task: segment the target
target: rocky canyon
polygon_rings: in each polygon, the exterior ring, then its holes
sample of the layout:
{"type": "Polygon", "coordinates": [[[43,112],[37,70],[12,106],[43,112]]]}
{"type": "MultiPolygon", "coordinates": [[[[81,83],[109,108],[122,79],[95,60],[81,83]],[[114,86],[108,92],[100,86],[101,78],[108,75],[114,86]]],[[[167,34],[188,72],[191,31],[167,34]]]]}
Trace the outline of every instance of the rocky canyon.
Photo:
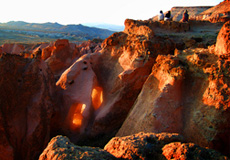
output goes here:
{"type": "Polygon", "coordinates": [[[230,155],[230,76],[230,47],[229,38],[230,22],[222,23],[213,23],[206,21],[191,21],[187,23],[172,21],[132,20],[126,18],[124,31],[115,33],[104,40],[96,39],[78,44],[72,43],[65,39],[59,39],[54,42],[29,45],[17,44],[4,44],[0,48],[0,159],[5,160],[38,159],[42,160],[59,159],[190,159],[227,159],[230,155]]]}

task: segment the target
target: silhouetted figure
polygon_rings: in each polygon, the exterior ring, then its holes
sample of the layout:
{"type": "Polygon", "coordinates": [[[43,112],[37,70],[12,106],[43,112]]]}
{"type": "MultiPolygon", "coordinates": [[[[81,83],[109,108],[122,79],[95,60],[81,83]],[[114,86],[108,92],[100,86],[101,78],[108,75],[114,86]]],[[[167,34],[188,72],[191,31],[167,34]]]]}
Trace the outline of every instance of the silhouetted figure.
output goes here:
{"type": "Polygon", "coordinates": [[[188,22],[189,18],[189,15],[187,10],[186,10],[183,15],[182,21],[184,22],[188,22]]]}
{"type": "Polygon", "coordinates": [[[172,12],[168,11],[165,16],[165,21],[171,21],[171,13],[172,12]]]}
{"type": "Polygon", "coordinates": [[[164,15],[162,10],[161,10],[159,15],[158,16],[158,20],[160,21],[164,20],[164,15]]]}

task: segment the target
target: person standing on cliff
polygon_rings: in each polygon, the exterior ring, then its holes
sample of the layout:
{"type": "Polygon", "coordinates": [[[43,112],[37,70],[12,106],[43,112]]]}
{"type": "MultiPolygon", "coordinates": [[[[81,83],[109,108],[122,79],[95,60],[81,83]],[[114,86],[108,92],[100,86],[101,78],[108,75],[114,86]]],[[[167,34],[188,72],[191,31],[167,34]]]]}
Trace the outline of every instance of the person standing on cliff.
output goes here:
{"type": "Polygon", "coordinates": [[[189,18],[189,15],[187,10],[186,10],[183,15],[182,21],[184,22],[188,22],[189,18]]]}
{"type": "Polygon", "coordinates": [[[164,15],[162,10],[161,10],[159,15],[158,16],[158,20],[160,21],[164,20],[164,15]]]}

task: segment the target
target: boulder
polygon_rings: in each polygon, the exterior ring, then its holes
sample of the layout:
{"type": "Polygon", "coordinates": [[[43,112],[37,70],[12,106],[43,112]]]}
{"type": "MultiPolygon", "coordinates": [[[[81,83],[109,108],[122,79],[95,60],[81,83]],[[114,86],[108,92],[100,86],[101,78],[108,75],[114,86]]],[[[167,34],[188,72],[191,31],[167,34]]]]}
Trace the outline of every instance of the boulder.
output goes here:
{"type": "Polygon", "coordinates": [[[166,144],[162,149],[163,152],[161,153],[169,160],[173,159],[180,160],[188,160],[192,159],[201,160],[205,159],[212,160],[227,160],[228,158],[220,153],[210,149],[204,148],[201,147],[193,143],[187,143],[175,142],[171,142],[173,143],[166,144]]]}
{"type": "Polygon", "coordinates": [[[70,141],[67,137],[63,136],[57,136],[53,138],[52,138],[48,145],[41,155],[40,154],[39,160],[57,160],[55,159],[64,160],[68,159],[75,160],[81,159],[88,160],[113,160],[118,159],[104,150],[99,148],[77,146],[70,142],[70,141]]]}
{"type": "Polygon", "coordinates": [[[105,150],[113,155],[118,158],[129,159],[164,159],[163,155],[162,154],[162,148],[167,144],[173,142],[181,142],[184,140],[183,137],[178,134],[171,133],[162,133],[158,134],[152,133],[147,133],[142,132],[128,136],[122,137],[115,137],[110,140],[106,145],[104,148],[105,150]]]}
{"type": "Polygon", "coordinates": [[[68,138],[64,136],[57,136],[51,139],[45,150],[42,153],[39,158],[39,160],[51,160],[58,159],[62,160],[67,159],[86,159],[95,160],[99,159],[102,160],[129,159],[131,160],[136,159],[149,160],[147,159],[161,160],[180,159],[187,160],[194,159],[201,160],[205,159],[216,160],[227,160],[228,158],[216,151],[201,147],[193,143],[184,143],[184,139],[181,135],[174,133],[162,133],[158,134],[152,133],[146,133],[140,132],[140,133],[124,137],[115,137],[109,141],[109,142],[103,149],[96,147],[77,146],[70,142],[68,138]]]}
{"type": "Polygon", "coordinates": [[[215,160],[227,160],[228,158],[220,153],[206,148],[203,148],[193,143],[184,143],[184,139],[181,135],[174,133],[158,133],[160,134],[152,133],[147,133],[141,132],[136,134],[124,137],[115,137],[108,142],[104,149],[117,158],[128,159],[139,159],[146,160],[150,159],[159,160],[168,160],[172,159],[185,160],[195,159],[200,160],[206,159],[215,160]]]}
{"type": "Polygon", "coordinates": [[[229,57],[230,53],[230,21],[229,21],[225,23],[221,29],[218,35],[216,45],[215,54],[219,56],[224,56],[228,55],[229,57]]]}
{"type": "Polygon", "coordinates": [[[46,63],[39,58],[27,59],[17,55],[1,54],[0,57],[0,104],[1,108],[0,113],[0,138],[0,159],[23,159],[27,160],[32,159],[37,159],[43,148],[48,143],[50,134],[50,123],[54,108],[55,88],[55,83],[54,78],[46,63]]]}

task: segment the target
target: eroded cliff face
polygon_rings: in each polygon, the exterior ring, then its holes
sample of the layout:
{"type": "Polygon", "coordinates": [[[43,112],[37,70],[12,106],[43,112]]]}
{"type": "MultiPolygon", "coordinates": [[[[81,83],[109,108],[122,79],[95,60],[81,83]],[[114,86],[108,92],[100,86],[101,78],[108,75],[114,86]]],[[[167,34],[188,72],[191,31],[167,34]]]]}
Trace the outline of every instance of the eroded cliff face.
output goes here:
{"type": "Polygon", "coordinates": [[[109,140],[114,135],[122,124],[140,92],[145,81],[151,72],[152,67],[158,54],[166,55],[169,54],[173,54],[175,47],[175,43],[171,40],[167,38],[163,38],[158,36],[154,36],[154,32],[150,26],[140,21],[126,20],[126,27],[124,32],[116,33],[106,39],[102,44],[102,49],[100,52],[90,53],[81,57],[69,68],[63,73],[57,83],[57,86],[60,87],[60,92],[63,96],[65,112],[71,112],[71,115],[66,113],[64,119],[69,116],[68,125],[64,125],[60,128],[64,128],[65,132],[70,139],[75,141],[90,137],[94,138],[101,135],[107,135],[109,140]],[[80,124],[76,129],[70,125],[76,126],[74,119],[75,115],[74,110],[76,110],[76,114],[79,118],[80,124]],[[71,106],[77,106],[81,104],[80,109],[71,109],[71,106]],[[75,134],[80,135],[76,138],[72,138],[75,134]],[[94,90],[96,90],[96,94],[94,97],[94,90]]]}
{"type": "MultiPolygon", "coordinates": [[[[165,24],[149,21],[136,21],[127,19],[125,22],[125,28],[124,32],[115,33],[102,43],[102,51],[95,53],[90,53],[82,57],[63,73],[57,84],[60,88],[60,92],[63,96],[63,99],[66,112],[71,112],[71,114],[66,113],[64,117],[67,121],[68,125],[61,125],[66,135],[75,142],[83,141],[90,137],[93,143],[95,137],[106,135],[109,139],[120,129],[117,135],[120,136],[128,135],[142,131],[149,132],[168,132],[172,133],[176,132],[181,134],[188,140],[205,147],[207,146],[219,150],[228,155],[229,145],[229,137],[224,135],[229,133],[229,126],[227,123],[229,119],[229,105],[228,72],[229,61],[226,56],[218,57],[219,52],[215,51],[215,46],[211,46],[207,49],[202,48],[181,50],[176,50],[176,44],[171,39],[161,36],[162,31],[167,29],[167,24],[165,24]],[[96,92],[96,96],[94,96],[94,88],[100,88],[96,92]],[[75,106],[75,109],[71,109],[71,106],[75,106]],[[77,127],[75,122],[79,123],[77,127]],[[74,120],[77,116],[78,120],[74,120]],[[76,134],[78,138],[74,138],[76,134]],[[162,26],[159,30],[159,25],[162,26]]],[[[183,34],[186,29],[193,30],[186,25],[178,22],[174,22],[173,26],[169,32],[174,33],[183,34]]]]}
{"type": "Polygon", "coordinates": [[[1,106],[0,113],[0,159],[36,159],[47,144],[50,138],[50,122],[55,106],[54,107],[55,89],[55,83],[54,78],[46,63],[37,56],[37,58],[31,59],[26,59],[21,56],[6,54],[1,54],[0,57],[0,105],[1,106]]]}
{"type": "MultiPolygon", "coordinates": [[[[229,154],[229,148],[230,136],[229,138],[230,127],[228,122],[230,117],[229,103],[230,101],[229,97],[230,93],[229,85],[229,65],[230,63],[229,56],[226,52],[222,52],[223,47],[220,46],[223,44],[229,44],[229,41],[221,31],[217,39],[225,39],[222,44],[217,43],[215,53],[215,46],[212,46],[207,49],[203,49],[199,48],[195,49],[188,49],[181,51],[176,50],[174,55],[170,55],[166,56],[158,55],[156,62],[153,67],[150,75],[146,81],[132,109],[120,130],[117,134],[117,136],[122,136],[137,133],[140,131],[161,133],[159,132],[176,132],[182,134],[187,140],[198,144],[202,146],[213,148],[222,152],[222,153],[229,154]],[[221,47],[221,51],[217,49],[221,47]]],[[[226,23],[223,28],[227,26],[226,23]]]]}
{"type": "MultiPolygon", "coordinates": [[[[51,135],[63,134],[69,137],[71,141],[77,144],[103,146],[117,133],[118,136],[128,135],[142,131],[147,132],[176,132],[182,134],[187,141],[197,143],[204,147],[210,147],[229,155],[229,88],[229,55],[221,53],[212,46],[207,49],[202,48],[178,50],[178,43],[175,38],[170,39],[170,35],[177,35],[185,37],[189,34],[201,32],[192,32],[196,23],[167,22],[139,21],[127,19],[125,23],[125,31],[112,34],[100,45],[89,42],[84,43],[78,46],[71,44],[66,40],[59,40],[54,43],[35,47],[37,51],[33,53],[33,59],[27,59],[20,56],[4,54],[1,58],[8,57],[6,61],[0,61],[2,63],[1,72],[7,75],[5,79],[1,76],[0,86],[8,85],[1,87],[2,96],[1,100],[2,106],[0,119],[1,125],[0,129],[3,157],[13,158],[17,156],[24,159],[34,158],[47,142],[51,131],[51,135]],[[53,98],[55,98],[56,107],[53,107],[53,98]],[[32,114],[34,106],[37,114],[32,114]],[[54,81],[53,73],[56,79],[56,87],[54,81]],[[8,101],[9,97],[15,101],[8,101]],[[16,73],[9,74],[11,70],[16,73]],[[40,139],[45,140],[41,144],[40,139]],[[54,88],[57,89],[54,95],[54,88]],[[14,62],[12,66],[9,62],[14,62]],[[3,144],[8,146],[3,148],[3,144]]],[[[172,148],[177,146],[192,147],[186,144],[172,144],[172,148]]],[[[195,47],[198,40],[194,39],[190,46],[195,47]]],[[[164,154],[168,157],[175,155],[167,152],[164,154]]],[[[224,38],[227,45],[229,40],[224,38]]]]}

